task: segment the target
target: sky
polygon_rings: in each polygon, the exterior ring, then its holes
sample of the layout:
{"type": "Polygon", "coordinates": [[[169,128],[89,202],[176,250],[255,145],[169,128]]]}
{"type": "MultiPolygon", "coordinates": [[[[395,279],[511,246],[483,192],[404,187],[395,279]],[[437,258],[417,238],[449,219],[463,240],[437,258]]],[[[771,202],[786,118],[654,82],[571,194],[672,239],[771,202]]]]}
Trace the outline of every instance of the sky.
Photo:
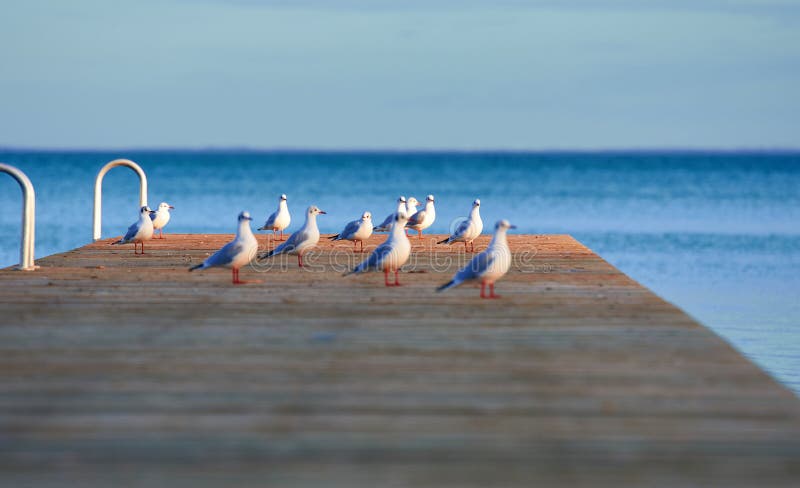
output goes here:
{"type": "Polygon", "coordinates": [[[71,0],[0,0],[0,147],[57,148],[449,149],[471,150],[624,149],[800,149],[800,1],[776,0],[538,0],[394,0],[141,0],[134,2],[71,0]]]}

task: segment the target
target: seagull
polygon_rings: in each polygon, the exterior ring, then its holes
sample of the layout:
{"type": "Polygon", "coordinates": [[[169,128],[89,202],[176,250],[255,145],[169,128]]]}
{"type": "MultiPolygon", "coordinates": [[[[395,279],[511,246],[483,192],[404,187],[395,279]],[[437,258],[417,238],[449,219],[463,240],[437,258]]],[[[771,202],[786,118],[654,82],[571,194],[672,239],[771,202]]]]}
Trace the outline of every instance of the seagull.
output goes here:
{"type": "Polygon", "coordinates": [[[406,203],[406,208],[405,212],[408,217],[412,216],[417,212],[417,208],[419,205],[419,203],[417,199],[413,197],[409,197],[406,203]]]}
{"type": "Polygon", "coordinates": [[[363,242],[371,236],[373,231],[373,226],[371,218],[371,213],[368,211],[363,213],[361,219],[349,222],[341,233],[329,238],[334,241],[346,239],[354,242],[354,252],[364,252],[363,247],[363,242]],[[361,251],[356,251],[356,247],[359,242],[361,243],[361,251]]]}
{"type": "Polygon", "coordinates": [[[151,209],[146,205],[141,207],[138,221],[129,227],[124,237],[112,244],[112,245],[121,244],[134,243],[135,250],[135,254],[144,254],[144,241],[152,238],[153,234],[153,223],[150,217],[151,209]],[[141,253],[137,252],[137,243],[142,245],[141,253]]]}
{"type": "Polygon", "coordinates": [[[506,220],[499,220],[495,226],[495,233],[487,249],[475,256],[466,266],[456,273],[451,281],[439,287],[436,291],[441,291],[458,286],[466,281],[475,280],[481,280],[481,298],[500,298],[494,292],[494,283],[508,271],[511,263],[511,254],[507,242],[506,234],[508,229],[517,228],[506,220]],[[490,296],[485,294],[486,284],[490,290],[490,296]]]}
{"type": "Polygon", "coordinates": [[[382,270],[384,274],[386,286],[400,286],[398,276],[399,268],[403,266],[409,258],[411,251],[411,245],[405,233],[404,228],[408,218],[405,213],[400,212],[395,215],[395,221],[392,226],[390,233],[386,240],[374,250],[368,258],[362,262],[351,271],[344,275],[356,274],[372,270],[382,270]],[[394,270],[395,280],[393,284],[389,282],[389,272],[394,270]]]}
{"type": "Polygon", "coordinates": [[[327,213],[313,205],[307,208],[305,224],[299,230],[294,233],[282,244],[269,252],[259,255],[259,260],[282,254],[298,255],[298,266],[304,267],[302,258],[304,254],[318,243],[320,235],[317,225],[316,218],[317,215],[327,213]]]}
{"type": "Polygon", "coordinates": [[[291,217],[288,208],[286,195],[282,194],[279,201],[278,208],[275,212],[270,215],[263,226],[256,230],[273,230],[273,238],[276,232],[280,231],[280,241],[284,241],[283,231],[290,225],[291,217]]]}
{"type": "Polygon", "coordinates": [[[407,227],[418,231],[418,238],[422,240],[422,231],[428,228],[434,223],[436,215],[435,214],[434,199],[433,195],[427,195],[425,207],[421,210],[413,214],[408,220],[407,227]]]}
{"type": "Polygon", "coordinates": [[[471,252],[474,252],[474,239],[480,235],[483,229],[483,223],[480,216],[480,200],[477,199],[473,202],[471,211],[468,219],[460,223],[453,234],[446,239],[442,240],[437,244],[451,244],[455,242],[464,242],[466,253],[469,244],[471,247],[471,252]]]}
{"type": "Polygon", "coordinates": [[[196,270],[201,270],[214,267],[228,267],[232,269],[233,284],[244,284],[249,282],[239,280],[239,269],[243,266],[251,262],[258,249],[258,243],[250,227],[250,223],[253,219],[247,211],[242,211],[238,216],[238,229],[235,238],[224,246],[218,251],[206,259],[200,264],[189,268],[190,272],[196,270]]]}
{"type": "Polygon", "coordinates": [[[394,220],[396,213],[404,212],[408,214],[407,209],[406,202],[406,198],[401,195],[397,200],[398,206],[396,212],[389,214],[382,223],[375,227],[374,231],[378,232],[382,232],[389,231],[394,220]]]}
{"type": "Polygon", "coordinates": [[[171,216],[169,211],[174,208],[174,207],[165,202],[161,202],[156,211],[151,212],[149,215],[153,223],[153,229],[159,231],[159,239],[164,239],[163,234],[163,229],[169,221],[171,216]]]}

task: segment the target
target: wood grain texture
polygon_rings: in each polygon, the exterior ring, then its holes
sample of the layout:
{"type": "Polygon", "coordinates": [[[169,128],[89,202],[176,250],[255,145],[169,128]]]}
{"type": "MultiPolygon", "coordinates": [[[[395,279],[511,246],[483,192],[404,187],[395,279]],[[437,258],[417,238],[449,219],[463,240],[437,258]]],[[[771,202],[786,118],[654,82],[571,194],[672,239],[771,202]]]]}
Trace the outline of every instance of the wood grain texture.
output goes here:
{"type": "MultiPolygon", "coordinates": [[[[433,290],[469,259],[461,246],[435,245],[442,235],[413,241],[415,251],[398,288],[384,288],[381,274],[341,277],[342,272],[366,256],[352,254],[350,243],[323,240],[303,271],[291,256],[241,271],[242,278],[264,282],[234,287],[228,270],[186,272],[232,237],[221,235],[168,235],[166,240],[148,242],[145,256],[134,256],[132,246],[109,246],[110,239],[39,260],[37,272],[0,270],[0,486],[454,486],[800,486],[800,400],[707,329],[626,276],[568,235],[508,236],[515,259],[510,274],[496,286],[501,300],[481,300],[473,285],[437,293],[433,290]]],[[[375,235],[366,246],[373,249],[383,238],[375,235]]],[[[480,251],[489,241],[485,235],[475,242],[480,251]]]]}

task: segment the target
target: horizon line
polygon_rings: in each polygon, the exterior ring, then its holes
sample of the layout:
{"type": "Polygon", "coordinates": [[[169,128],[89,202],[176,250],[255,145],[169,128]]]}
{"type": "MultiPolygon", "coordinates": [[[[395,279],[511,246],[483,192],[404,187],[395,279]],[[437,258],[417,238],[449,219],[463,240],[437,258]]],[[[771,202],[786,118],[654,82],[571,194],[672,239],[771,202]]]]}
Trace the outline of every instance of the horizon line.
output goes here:
{"type": "Polygon", "coordinates": [[[233,146],[208,146],[204,147],[178,146],[103,147],[52,147],[0,146],[0,152],[35,152],[100,153],[117,152],[150,153],[156,152],[211,153],[252,153],[338,154],[358,153],[365,154],[536,154],[646,154],[706,154],[713,153],[736,154],[800,154],[800,147],[656,147],[556,148],[444,148],[347,147],[338,148],[330,147],[305,147],[279,146],[271,147],[233,146]]]}

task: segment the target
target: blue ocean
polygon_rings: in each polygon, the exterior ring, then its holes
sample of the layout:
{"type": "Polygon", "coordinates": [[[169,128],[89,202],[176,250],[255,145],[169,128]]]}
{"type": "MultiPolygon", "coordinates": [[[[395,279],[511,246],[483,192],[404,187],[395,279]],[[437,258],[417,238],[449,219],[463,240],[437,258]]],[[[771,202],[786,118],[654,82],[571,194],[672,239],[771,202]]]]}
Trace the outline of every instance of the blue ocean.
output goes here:
{"type": "MultiPolygon", "coordinates": [[[[276,206],[278,194],[286,193],[295,216],[291,230],[302,224],[298,211],[313,202],[330,214],[319,220],[322,233],[339,231],[343,223],[370,209],[380,220],[393,210],[398,194],[424,199],[427,194],[436,195],[437,221],[431,231],[447,233],[451,222],[468,212],[472,198],[482,198],[481,210],[485,223],[508,217],[524,233],[570,233],[626,273],[701,321],[800,395],[800,153],[737,152],[605,152],[601,153],[359,152],[145,151],[112,152],[0,151],[0,161],[17,166],[28,174],[37,189],[36,255],[40,257],[90,243],[94,176],[105,162],[121,157],[135,160],[148,173],[150,206],[165,200],[176,207],[167,232],[233,233],[237,212],[249,209],[259,225],[276,206]]],[[[126,168],[116,168],[107,175],[104,186],[103,237],[118,236],[137,218],[138,178],[126,168]]],[[[0,267],[18,263],[21,197],[16,183],[9,177],[0,177],[0,267]]]]}

